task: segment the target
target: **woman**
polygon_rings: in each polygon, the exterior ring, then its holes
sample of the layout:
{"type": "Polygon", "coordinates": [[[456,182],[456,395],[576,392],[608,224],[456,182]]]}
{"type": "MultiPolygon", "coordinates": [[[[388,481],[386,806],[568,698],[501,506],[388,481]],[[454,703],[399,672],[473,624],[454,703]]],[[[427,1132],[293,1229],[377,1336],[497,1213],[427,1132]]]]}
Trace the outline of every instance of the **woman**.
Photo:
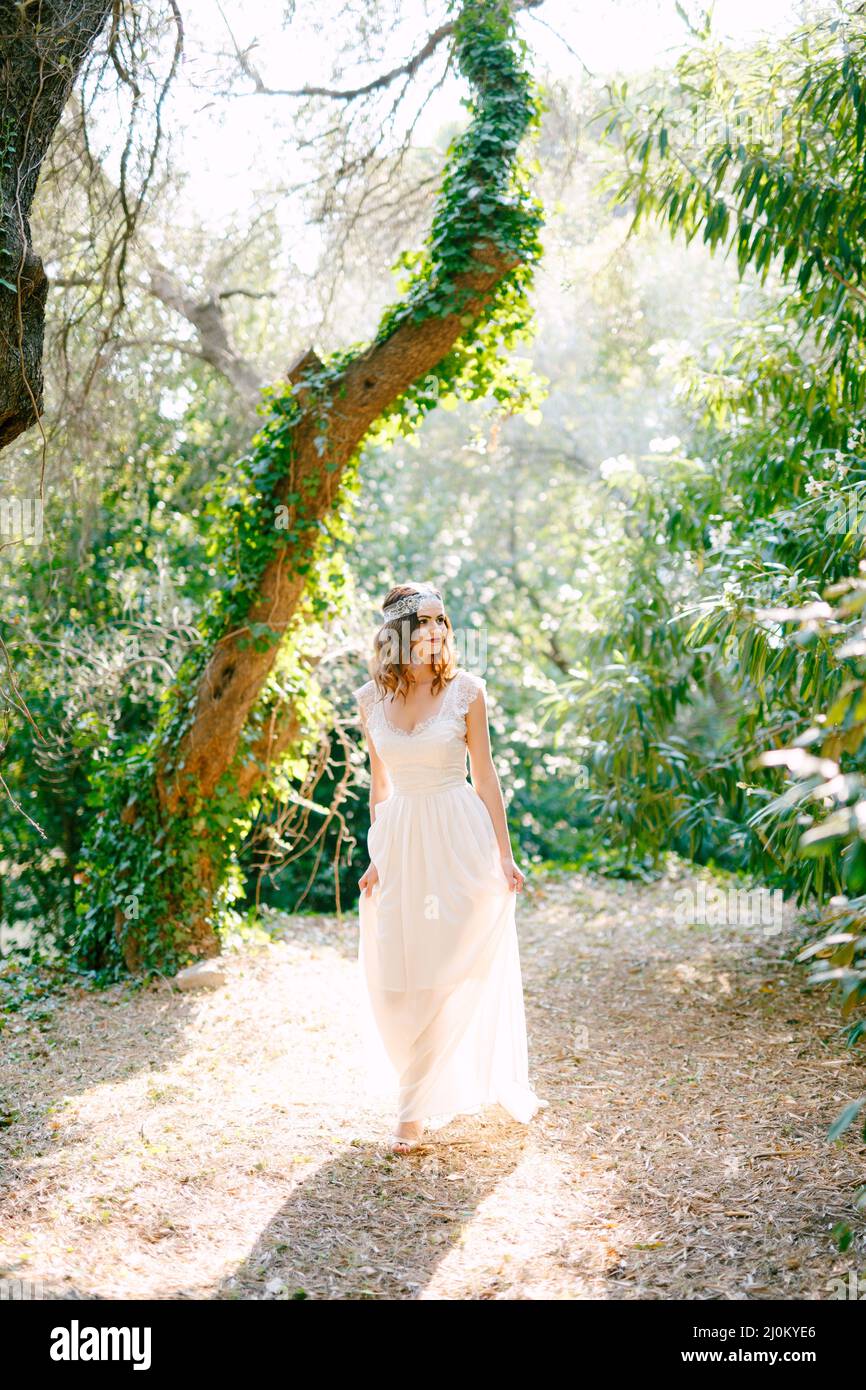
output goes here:
{"type": "Polygon", "coordinates": [[[398,1095],[399,1119],[390,1144],[396,1154],[418,1147],[424,1127],[439,1128],[456,1114],[474,1113],[497,1101],[524,1124],[545,1104],[529,1086],[525,1016],[515,917],[515,896],[525,881],[512,856],[501,789],[491,756],[484,679],[456,666],[453,631],[438,590],[431,585],[404,584],[388,592],[376,641],[371,679],[355,691],[371,764],[369,866],[359,882],[359,964],[361,1016],[370,1081],[377,1090],[398,1095]],[[468,750],[473,783],[465,777],[468,750]]]}

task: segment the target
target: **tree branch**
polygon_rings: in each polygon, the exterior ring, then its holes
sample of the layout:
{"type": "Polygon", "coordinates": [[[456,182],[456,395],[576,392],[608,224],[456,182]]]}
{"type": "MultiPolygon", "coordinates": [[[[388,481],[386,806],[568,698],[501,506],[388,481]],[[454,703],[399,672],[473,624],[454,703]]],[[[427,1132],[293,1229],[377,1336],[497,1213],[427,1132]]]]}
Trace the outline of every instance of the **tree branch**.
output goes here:
{"type": "MultiPolygon", "coordinates": [[[[308,85],[294,89],[275,89],[267,86],[249,59],[249,49],[241,51],[230,28],[226,25],[235,49],[235,54],[242,71],[254,84],[253,92],[240,95],[259,95],[295,98],[319,97],[349,103],[388,87],[401,77],[412,78],[420,67],[433,56],[443,42],[451,36],[455,27],[455,21],[448,21],[432,32],[418,51],[405,62],[356,88],[343,89],[314,85],[308,85]]],[[[539,7],[545,0],[515,0],[511,7],[514,13],[539,7]]]]}

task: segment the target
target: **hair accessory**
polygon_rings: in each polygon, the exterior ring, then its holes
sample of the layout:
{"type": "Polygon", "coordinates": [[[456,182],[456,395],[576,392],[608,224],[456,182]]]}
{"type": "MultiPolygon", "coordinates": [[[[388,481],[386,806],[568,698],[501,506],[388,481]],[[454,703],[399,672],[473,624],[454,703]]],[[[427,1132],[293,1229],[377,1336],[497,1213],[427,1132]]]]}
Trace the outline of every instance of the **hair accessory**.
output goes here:
{"type": "Polygon", "coordinates": [[[419,592],[404,596],[382,610],[383,616],[383,622],[388,622],[405,614],[416,612],[421,603],[432,598],[439,598],[438,594],[431,586],[419,592]]]}

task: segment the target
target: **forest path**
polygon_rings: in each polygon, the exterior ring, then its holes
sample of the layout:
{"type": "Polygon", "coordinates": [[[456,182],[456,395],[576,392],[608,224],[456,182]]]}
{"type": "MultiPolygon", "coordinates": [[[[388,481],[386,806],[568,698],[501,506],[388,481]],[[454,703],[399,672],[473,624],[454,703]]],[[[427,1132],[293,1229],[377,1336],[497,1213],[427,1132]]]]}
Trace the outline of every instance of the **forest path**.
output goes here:
{"type": "Polygon", "coordinates": [[[530,884],[517,906],[533,1086],[551,1103],[526,1127],[496,1108],[454,1121],[411,1157],[395,1157],[383,1146],[391,1117],[365,1100],[353,1007],[356,917],[275,917],[268,936],[224,955],[225,987],[184,995],[163,984],[138,992],[120,984],[101,994],[67,989],[42,1023],[21,1017],[6,1028],[0,1071],[0,1110],[19,1112],[0,1133],[0,1275],[36,1281],[51,1298],[588,1299],[824,1299],[863,1256],[839,1253],[829,1232],[841,1220],[861,1228],[852,1202],[866,1174],[856,1125],[836,1144],[826,1143],[827,1128],[844,1104],[864,1092],[863,1062],[844,1048],[840,1015],[824,990],[806,990],[803,969],[790,964],[803,935],[789,912],[777,936],[758,925],[698,926],[678,923],[676,892],[697,882],[691,878],[637,884],[566,872],[530,884]]]}

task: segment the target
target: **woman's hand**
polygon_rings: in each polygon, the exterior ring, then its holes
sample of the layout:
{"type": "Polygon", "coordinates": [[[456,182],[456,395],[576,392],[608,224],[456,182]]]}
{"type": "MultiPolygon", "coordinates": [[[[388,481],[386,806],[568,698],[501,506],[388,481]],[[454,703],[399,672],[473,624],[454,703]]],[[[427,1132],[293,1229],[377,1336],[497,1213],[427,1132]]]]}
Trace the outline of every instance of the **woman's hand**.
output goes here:
{"type": "Polygon", "coordinates": [[[525,877],[516,864],[511,853],[507,852],[500,855],[500,859],[503,871],[510,890],[521,892],[525,883],[525,877]]]}
{"type": "Polygon", "coordinates": [[[371,862],[361,879],[359,881],[359,888],[369,897],[375,884],[379,882],[379,876],[375,865],[371,862]]]}

